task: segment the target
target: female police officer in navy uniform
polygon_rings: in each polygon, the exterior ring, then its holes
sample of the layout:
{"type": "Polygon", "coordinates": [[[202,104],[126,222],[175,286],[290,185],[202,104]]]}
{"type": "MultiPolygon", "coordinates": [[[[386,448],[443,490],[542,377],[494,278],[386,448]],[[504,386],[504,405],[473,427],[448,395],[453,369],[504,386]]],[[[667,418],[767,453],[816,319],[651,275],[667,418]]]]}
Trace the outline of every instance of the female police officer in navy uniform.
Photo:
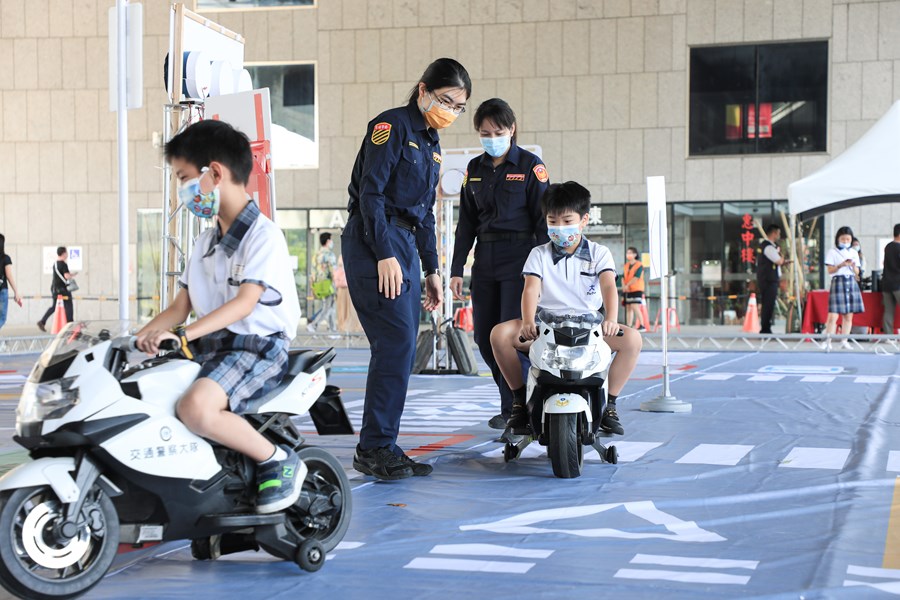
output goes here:
{"type": "Polygon", "coordinates": [[[549,241],[546,224],[541,212],[540,200],[548,186],[549,177],[545,167],[537,156],[517,146],[515,113],[503,99],[493,98],[482,103],[475,112],[474,125],[480,136],[485,153],[473,159],[468,165],[460,198],[460,209],[454,244],[450,288],[458,300],[462,295],[464,265],[474,242],[477,238],[471,284],[475,341],[501,392],[501,413],[490,420],[489,425],[496,429],[504,429],[511,410],[512,395],[495,361],[490,342],[490,332],[496,324],[521,317],[521,300],[524,284],[522,269],[532,247],[549,241]]]}
{"type": "Polygon", "coordinates": [[[428,66],[405,106],[384,111],[370,122],[355,163],[349,188],[349,218],[342,235],[342,248],[349,293],[371,347],[362,427],[353,465],[362,473],[389,480],[430,474],[432,466],[413,462],[396,444],[398,432],[414,358],[419,321],[422,271],[425,275],[425,310],[436,310],[442,302],[442,286],[438,266],[433,208],[441,161],[438,130],[448,126],[462,113],[471,91],[471,81],[465,68],[454,59],[440,58],[428,66]]]}

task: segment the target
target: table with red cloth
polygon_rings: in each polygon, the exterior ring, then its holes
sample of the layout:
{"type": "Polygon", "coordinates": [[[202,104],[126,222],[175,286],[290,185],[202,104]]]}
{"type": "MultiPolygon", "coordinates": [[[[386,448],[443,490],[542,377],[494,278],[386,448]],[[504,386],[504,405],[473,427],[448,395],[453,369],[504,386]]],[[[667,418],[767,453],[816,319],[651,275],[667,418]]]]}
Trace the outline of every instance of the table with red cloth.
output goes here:
{"type": "MultiPolygon", "coordinates": [[[[824,324],[827,319],[828,310],[829,290],[815,290],[807,293],[803,316],[801,333],[815,333],[815,324],[824,324]]],[[[865,312],[855,314],[853,318],[853,327],[862,326],[872,328],[875,333],[880,333],[883,321],[883,297],[881,292],[862,292],[865,312]]],[[[900,304],[895,309],[895,327],[900,326],[900,304]]],[[[837,324],[841,323],[840,316],[837,324]]]]}

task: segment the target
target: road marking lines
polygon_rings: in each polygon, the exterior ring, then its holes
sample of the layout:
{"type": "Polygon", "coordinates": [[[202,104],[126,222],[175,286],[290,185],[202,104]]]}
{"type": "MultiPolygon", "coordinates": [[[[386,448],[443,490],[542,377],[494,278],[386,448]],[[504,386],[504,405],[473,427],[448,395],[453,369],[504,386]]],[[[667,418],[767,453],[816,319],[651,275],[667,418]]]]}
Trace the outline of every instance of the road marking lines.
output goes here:
{"type": "MultiPolygon", "coordinates": [[[[413,569],[520,574],[526,573],[537,563],[531,562],[500,560],[479,560],[468,558],[449,558],[441,556],[435,557],[415,557],[404,568],[413,569]]],[[[553,554],[554,550],[530,549],[525,549],[492,544],[447,544],[434,546],[428,554],[467,556],[485,556],[505,558],[546,559],[553,554]]]]}
{"type": "Polygon", "coordinates": [[[748,381],[755,382],[776,382],[780,381],[784,379],[785,375],[754,375],[749,378],[748,381]]]}
{"type": "Polygon", "coordinates": [[[701,444],[676,461],[676,463],[685,464],[702,464],[728,466],[732,466],[736,465],[753,449],[752,445],[701,444]]]}
{"type": "Polygon", "coordinates": [[[709,373],[697,377],[698,380],[717,381],[726,381],[734,377],[734,374],[718,373],[709,373]]]}
{"type": "Polygon", "coordinates": [[[801,378],[799,382],[806,383],[830,383],[834,381],[836,377],[828,375],[808,375],[801,378]]]}
{"type": "Polygon", "coordinates": [[[838,470],[842,469],[850,453],[850,449],[830,448],[796,447],[779,463],[779,467],[792,468],[796,468],[833,469],[838,470]]]}
{"type": "MultiPolygon", "coordinates": [[[[747,575],[739,575],[710,570],[682,570],[622,568],[615,573],[614,578],[620,578],[642,580],[662,580],[686,583],[719,584],[746,585],[751,577],[747,575]]],[[[632,559],[629,564],[636,565],[650,565],[670,567],[691,567],[701,569],[737,569],[756,570],[759,561],[706,558],[659,555],[637,554],[632,559]]]]}
{"type": "Polygon", "coordinates": [[[845,579],[843,583],[844,587],[853,587],[864,586],[879,590],[894,595],[900,595],[900,569],[888,569],[848,565],[847,572],[847,576],[862,577],[866,577],[876,579],[876,581],[866,581],[858,579],[845,579]],[[887,579],[893,581],[878,581],[887,579]]]}

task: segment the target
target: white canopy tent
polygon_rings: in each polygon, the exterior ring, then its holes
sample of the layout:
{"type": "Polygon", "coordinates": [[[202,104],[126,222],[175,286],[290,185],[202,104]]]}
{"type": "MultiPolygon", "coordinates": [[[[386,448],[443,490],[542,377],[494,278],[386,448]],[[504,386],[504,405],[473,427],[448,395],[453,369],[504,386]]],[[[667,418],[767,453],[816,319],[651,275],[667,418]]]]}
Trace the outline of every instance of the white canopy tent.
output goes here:
{"type": "Polygon", "coordinates": [[[792,216],[802,220],[838,209],[861,205],[900,201],[900,101],[897,101],[880,120],[849,148],[814,173],[788,186],[789,209],[792,216]]]}

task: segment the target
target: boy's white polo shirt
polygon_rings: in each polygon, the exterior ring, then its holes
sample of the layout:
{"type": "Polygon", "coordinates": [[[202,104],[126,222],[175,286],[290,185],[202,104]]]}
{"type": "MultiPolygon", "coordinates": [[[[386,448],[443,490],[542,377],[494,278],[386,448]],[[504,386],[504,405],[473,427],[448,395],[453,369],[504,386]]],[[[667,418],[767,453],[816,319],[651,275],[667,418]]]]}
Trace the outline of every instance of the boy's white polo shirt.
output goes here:
{"type": "Polygon", "coordinates": [[[611,253],[607,247],[594,243],[583,236],[574,254],[570,254],[558,248],[551,242],[533,248],[523,268],[523,276],[533,275],[541,278],[542,282],[539,308],[553,310],[566,310],[585,313],[597,311],[604,305],[599,283],[600,272],[609,271],[615,273],[615,266],[611,253]]]}
{"type": "Polygon", "coordinates": [[[193,251],[179,283],[187,289],[194,312],[201,318],[235,298],[242,283],[257,283],[265,288],[260,300],[249,316],[228,326],[228,330],[238,334],[253,334],[265,336],[281,332],[289,340],[295,337],[301,314],[294,276],[284,235],[272,221],[261,214],[254,201],[250,201],[225,235],[220,237],[218,227],[211,227],[196,238],[193,251]]]}

